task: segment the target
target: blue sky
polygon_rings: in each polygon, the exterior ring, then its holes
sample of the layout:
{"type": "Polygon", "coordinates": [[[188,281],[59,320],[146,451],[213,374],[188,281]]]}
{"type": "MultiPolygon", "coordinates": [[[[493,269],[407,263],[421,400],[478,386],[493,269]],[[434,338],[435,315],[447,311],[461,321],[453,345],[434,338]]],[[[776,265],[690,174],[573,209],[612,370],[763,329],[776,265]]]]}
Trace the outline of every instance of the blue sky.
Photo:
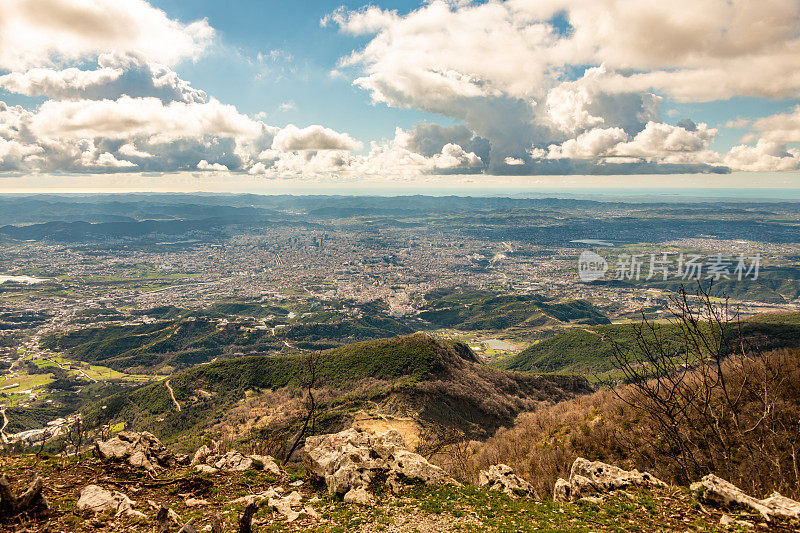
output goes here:
{"type": "Polygon", "coordinates": [[[713,176],[716,183],[737,172],[779,173],[782,187],[800,172],[800,3],[793,0],[674,0],[669,5],[659,0],[455,0],[356,2],[317,0],[307,2],[179,0],[21,0],[7,8],[0,23],[0,172],[7,176],[84,174],[138,177],[186,172],[226,181],[244,175],[263,180],[290,179],[335,182],[366,178],[421,184],[435,175],[445,180],[472,180],[487,176],[678,174],[713,176]]]}

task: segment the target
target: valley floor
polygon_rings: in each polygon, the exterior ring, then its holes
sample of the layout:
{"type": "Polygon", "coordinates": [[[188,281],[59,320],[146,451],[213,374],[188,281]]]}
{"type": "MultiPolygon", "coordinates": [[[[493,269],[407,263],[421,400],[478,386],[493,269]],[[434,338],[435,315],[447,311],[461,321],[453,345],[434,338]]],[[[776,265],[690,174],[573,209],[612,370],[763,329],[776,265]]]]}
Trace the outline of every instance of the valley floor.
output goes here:
{"type": "MultiPolygon", "coordinates": [[[[226,531],[238,531],[237,523],[245,504],[233,500],[272,488],[283,494],[300,491],[304,505],[312,508],[317,517],[304,514],[291,523],[263,502],[253,521],[253,531],[388,532],[510,531],[699,531],[767,530],[757,517],[738,514],[724,515],[722,511],[699,505],[687,489],[674,487],[655,490],[620,491],[600,503],[563,504],[525,499],[512,499],[500,493],[472,487],[412,487],[397,497],[377,486],[380,503],[370,507],[348,504],[327,494],[323,488],[306,480],[301,467],[285,469],[288,473],[279,478],[261,470],[213,475],[196,473],[187,468],[164,470],[153,476],[118,465],[111,465],[92,458],[77,459],[19,457],[0,457],[0,469],[18,492],[37,474],[43,478],[51,508],[49,516],[25,521],[0,518],[0,532],[97,532],[154,531],[158,506],[164,504],[176,511],[182,523],[196,517],[195,527],[202,532],[214,514],[220,514],[226,531]],[[137,503],[134,508],[146,517],[113,516],[110,512],[97,514],[75,507],[80,491],[90,483],[124,493],[137,503]],[[721,520],[733,525],[722,525],[721,520]]],[[[793,531],[788,525],[772,524],[772,530],[793,531]]],[[[171,530],[176,532],[181,526],[175,523],[171,530]]]]}

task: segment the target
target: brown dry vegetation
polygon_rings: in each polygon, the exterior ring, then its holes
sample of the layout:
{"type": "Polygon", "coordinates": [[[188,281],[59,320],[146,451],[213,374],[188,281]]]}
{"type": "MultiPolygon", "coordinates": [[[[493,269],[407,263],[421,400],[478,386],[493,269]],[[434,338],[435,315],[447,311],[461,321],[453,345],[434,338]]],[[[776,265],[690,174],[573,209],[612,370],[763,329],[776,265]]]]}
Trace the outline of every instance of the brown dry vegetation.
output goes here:
{"type": "MultiPolygon", "coordinates": [[[[647,470],[669,482],[685,484],[712,472],[757,495],[763,496],[774,490],[794,498],[800,497],[800,476],[798,472],[800,445],[800,350],[780,350],[756,356],[728,358],[720,367],[729,388],[738,392],[737,424],[732,423],[733,416],[718,416],[715,428],[703,427],[704,419],[700,414],[686,411],[679,420],[683,440],[691,445],[692,462],[688,466],[679,460],[680,454],[665,437],[660,423],[647,415],[646,407],[634,407],[642,403],[635,387],[631,386],[612,392],[606,390],[520,415],[513,427],[502,429],[484,443],[477,442],[452,444],[435,458],[458,478],[475,481],[478,471],[498,462],[506,463],[534,484],[539,494],[550,495],[557,477],[567,477],[571,463],[579,456],[611,463],[624,467],[647,470]],[[717,434],[725,437],[724,447],[715,441],[717,434]]],[[[720,390],[708,390],[696,370],[687,374],[688,389],[707,396],[709,411],[724,414],[727,401],[720,390]]]]}

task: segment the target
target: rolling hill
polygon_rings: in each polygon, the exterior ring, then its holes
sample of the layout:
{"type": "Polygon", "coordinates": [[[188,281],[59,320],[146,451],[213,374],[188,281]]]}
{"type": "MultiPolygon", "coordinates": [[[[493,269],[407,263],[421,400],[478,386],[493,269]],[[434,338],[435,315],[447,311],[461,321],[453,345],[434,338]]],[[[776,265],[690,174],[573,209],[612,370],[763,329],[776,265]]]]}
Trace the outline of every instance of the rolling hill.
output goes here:
{"type": "MultiPolygon", "coordinates": [[[[474,437],[486,437],[500,427],[511,423],[520,412],[548,403],[564,400],[592,390],[584,378],[569,376],[543,376],[505,371],[483,365],[466,345],[435,339],[423,333],[353,344],[318,353],[316,395],[321,399],[318,422],[320,429],[331,430],[344,426],[359,409],[369,408],[387,414],[412,415],[422,424],[459,428],[474,437]]],[[[307,376],[307,355],[251,357],[220,361],[202,365],[172,376],[169,381],[182,411],[176,410],[164,383],[160,382],[114,395],[89,408],[86,415],[102,424],[124,421],[131,427],[148,430],[167,441],[174,441],[182,436],[199,435],[224,419],[235,406],[246,399],[284,389],[299,391],[307,376]]],[[[280,423],[291,426],[296,420],[291,418],[280,423]]]]}
{"type": "Polygon", "coordinates": [[[591,325],[608,324],[610,320],[589,302],[581,300],[565,302],[554,302],[540,295],[516,295],[464,288],[448,288],[429,292],[425,297],[427,304],[426,309],[418,317],[438,327],[454,327],[464,330],[504,329],[515,326],[538,326],[550,322],[554,323],[563,322],[591,325]]]}
{"type": "MultiPolygon", "coordinates": [[[[614,350],[610,338],[624,349],[634,349],[635,339],[631,324],[614,324],[585,328],[573,328],[534,344],[513,357],[499,362],[498,366],[510,370],[543,373],[570,373],[590,376],[614,370],[614,350]]],[[[742,333],[754,346],[764,351],[780,348],[800,346],[800,313],[761,314],[741,322],[742,333]]],[[[660,333],[666,342],[673,342],[675,350],[680,350],[680,338],[678,329],[669,325],[659,325],[660,333]]]]}
{"type": "MultiPolygon", "coordinates": [[[[283,320],[273,320],[268,324],[281,326],[274,331],[246,319],[236,317],[220,322],[217,318],[223,316],[215,306],[207,316],[182,316],[148,324],[99,326],[43,337],[41,347],[64,352],[71,358],[105,366],[124,372],[146,374],[167,373],[210,361],[216,358],[229,358],[244,354],[259,355],[286,350],[285,341],[302,348],[327,348],[361,340],[390,337],[413,332],[411,327],[393,318],[383,317],[342,318],[328,323],[287,323],[283,320]]],[[[218,306],[229,312],[233,309],[250,312],[251,308],[228,304],[218,306]]],[[[175,316],[168,308],[164,316],[175,316]]],[[[274,309],[266,306],[267,311],[274,309]]]]}

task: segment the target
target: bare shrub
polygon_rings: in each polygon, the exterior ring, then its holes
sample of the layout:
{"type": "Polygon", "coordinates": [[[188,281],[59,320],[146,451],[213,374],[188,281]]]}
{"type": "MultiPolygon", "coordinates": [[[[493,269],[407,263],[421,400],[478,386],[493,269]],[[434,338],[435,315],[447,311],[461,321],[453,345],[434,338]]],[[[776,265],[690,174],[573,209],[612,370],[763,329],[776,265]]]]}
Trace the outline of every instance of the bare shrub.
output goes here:
{"type": "Polygon", "coordinates": [[[738,315],[730,309],[727,301],[719,302],[709,297],[709,291],[699,285],[695,297],[691,299],[683,289],[673,298],[671,328],[680,332],[678,347],[665,342],[660,334],[664,329],[646,320],[634,327],[636,349],[624,350],[615,344],[615,361],[630,387],[613,390],[621,401],[645,415],[654,437],[653,444],[658,454],[671,464],[672,477],[682,483],[688,483],[700,475],[713,472],[739,484],[768,484],[783,490],[796,490],[798,485],[796,459],[800,421],[797,402],[800,390],[800,375],[790,352],[780,351],[766,356],[743,335],[738,315]],[[757,470],[767,470],[777,480],[768,482],[757,470]]]}
{"type": "MultiPolygon", "coordinates": [[[[467,470],[471,472],[470,481],[475,482],[479,471],[498,463],[508,464],[520,475],[532,483],[538,494],[551,494],[556,478],[568,476],[570,466],[577,456],[587,456],[600,460],[619,462],[632,447],[620,441],[618,429],[627,409],[611,392],[603,391],[591,395],[580,397],[531,412],[521,414],[513,427],[501,429],[484,443],[472,442],[468,454],[470,465],[467,470]]],[[[448,462],[443,462],[443,467],[450,468],[448,462]]]]}
{"type": "MultiPolygon", "coordinates": [[[[694,299],[682,292],[675,301],[673,324],[681,333],[682,342],[665,342],[659,326],[645,321],[634,327],[637,351],[617,351],[617,363],[627,384],[519,415],[513,427],[502,429],[484,443],[470,443],[469,466],[456,468],[474,473],[500,461],[507,464],[533,484],[539,494],[551,494],[555,479],[568,476],[570,464],[579,456],[646,470],[668,481],[684,485],[712,472],[753,493],[765,495],[774,490],[791,497],[800,497],[800,351],[786,349],[763,353],[741,334],[740,324],[725,302],[717,302],[701,291],[694,299]]],[[[442,461],[443,466],[454,468],[455,461],[442,461]]]]}

